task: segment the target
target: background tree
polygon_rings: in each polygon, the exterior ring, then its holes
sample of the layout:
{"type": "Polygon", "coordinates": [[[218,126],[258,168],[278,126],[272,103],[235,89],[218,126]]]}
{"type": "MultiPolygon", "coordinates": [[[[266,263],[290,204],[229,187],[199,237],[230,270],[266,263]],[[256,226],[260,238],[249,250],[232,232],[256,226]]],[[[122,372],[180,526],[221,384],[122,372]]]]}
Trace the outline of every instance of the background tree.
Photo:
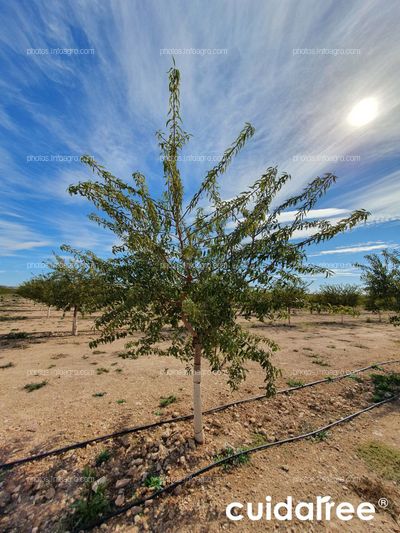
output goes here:
{"type": "Polygon", "coordinates": [[[17,291],[22,296],[58,309],[64,312],[72,310],[72,335],[78,335],[78,314],[83,314],[87,312],[93,312],[101,307],[106,301],[107,288],[99,274],[92,266],[76,257],[66,260],[55,254],[54,261],[48,264],[51,270],[50,274],[38,276],[22,284],[17,291]]]}
{"type": "Polygon", "coordinates": [[[355,263],[354,266],[362,270],[361,279],[364,284],[366,295],[366,309],[379,313],[379,319],[381,322],[381,313],[383,310],[394,311],[400,311],[400,252],[395,250],[394,251],[384,250],[380,255],[376,254],[371,254],[364,256],[368,263],[366,264],[355,263]]]}
{"type": "Polygon", "coordinates": [[[321,305],[321,309],[333,314],[340,314],[342,323],[344,322],[344,315],[356,316],[360,313],[357,308],[361,301],[362,295],[361,288],[356,285],[348,284],[331,284],[322,286],[313,301],[321,305]]]}
{"type": "Polygon", "coordinates": [[[87,260],[101,270],[115,289],[109,306],[96,323],[101,335],[91,346],[128,336],[137,331],[144,333],[139,339],[126,343],[127,355],[135,358],[141,355],[154,353],[178,357],[193,368],[194,410],[194,432],[197,443],[203,443],[201,395],[201,358],[207,359],[213,370],[226,370],[230,387],[235,388],[246,376],[245,361],[250,360],[258,362],[264,370],[267,394],[273,393],[277,372],[269,358],[277,348],[275,343],[265,338],[261,339],[242,328],[236,319],[248,297],[249,286],[269,288],[279,279],[285,280],[295,273],[299,275],[326,272],[321,268],[306,263],[306,246],[326,240],[366,219],[367,214],[363,209],[334,224],[326,220],[307,220],[307,214],[335,181],[335,176],[331,174],[315,178],[302,192],[277,205],[272,204],[276,196],[291,176],[285,173],[279,176],[277,168],[270,168],[249,188],[231,200],[223,200],[219,192],[218,179],[228,168],[234,157],[254,134],[253,126],[246,124],[233,144],[226,150],[218,164],[207,173],[199,188],[188,202],[184,198],[183,181],[177,163],[180,152],[190,137],[183,129],[180,114],[180,72],[174,67],[169,70],[169,108],[166,133],[157,133],[163,164],[164,192],[155,199],[150,193],[145,178],[140,172],[133,173],[133,183],[129,184],[111,174],[88,155],[81,160],[92,169],[99,180],[82,182],[69,188],[70,193],[87,197],[98,210],[90,218],[112,231],[121,243],[113,249],[114,257],[106,262],[88,254],[87,260]],[[296,215],[290,223],[282,223],[280,216],[287,209],[295,209],[296,215]],[[308,238],[294,240],[298,231],[312,233],[308,238]],[[169,340],[168,348],[160,348],[159,341],[169,340]]]}
{"type": "Polygon", "coordinates": [[[56,292],[55,282],[49,275],[41,275],[30,279],[30,280],[24,282],[18,287],[17,292],[20,296],[31,300],[35,302],[43,304],[47,306],[47,318],[50,314],[50,308],[55,304],[56,292]]]}
{"type": "Polygon", "coordinates": [[[304,307],[307,297],[307,284],[300,280],[294,280],[286,283],[279,281],[274,285],[272,292],[272,299],[276,308],[276,312],[286,317],[290,326],[291,324],[291,314],[293,309],[298,309],[304,307]]]}

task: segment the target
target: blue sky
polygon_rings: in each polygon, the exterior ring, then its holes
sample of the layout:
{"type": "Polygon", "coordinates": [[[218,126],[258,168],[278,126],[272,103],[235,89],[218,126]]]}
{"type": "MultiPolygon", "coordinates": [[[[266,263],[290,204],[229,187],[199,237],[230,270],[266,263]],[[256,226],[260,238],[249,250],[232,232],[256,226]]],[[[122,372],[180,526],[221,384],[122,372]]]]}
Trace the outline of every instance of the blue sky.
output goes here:
{"type": "Polygon", "coordinates": [[[22,1],[1,3],[0,67],[0,284],[14,285],[42,271],[41,264],[63,243],[108,255],[115,238],[85,218],[91,207],[83,199],[68,196],[66,186],[90,175],[79,162],[79,155],[90,154],[117,176],[129,180],[132,171],[139,170],[146,175],[155,194],[162,184],[162,170],[154,132],[164,126],[168,95],[166,73],[173,59],[160,49],[216,50],[220,53],[174,53],[182,78],[182,114],[186,129],[194,135],[184,154],[204,161],[187,161],[182,164],[187,196],[195,190],[205,172],[232,141],[247,120],[256,127],[256,135],[223,178],[222,191],[227,198],[246,188],[271,164],[293,175],[285,194],[297,193],[312,178],[330,170],[340,179],[319,205],[319,214],[333,220],[358,207],[371,211],[369,223],[310,250],[313,262],[329,267],[336,272],[333,282],[358,282],[358,272],[351,266],[369,252],[377,252],[400,245],[399,67],[400,43],[397,37],[400,6],[397,0],[313,1],[309,0],[195,1],[39,1],[22,1]],[[375,119],[361,128],[350,125],[346,118],[354,105],[364,98],[374,98],[379,110],[375,119]],[[81,50],[78,54],[51,53],[52,48],[81,50]],[[341,50],[337,52],[303,52],[317,49],[341,50]]]}

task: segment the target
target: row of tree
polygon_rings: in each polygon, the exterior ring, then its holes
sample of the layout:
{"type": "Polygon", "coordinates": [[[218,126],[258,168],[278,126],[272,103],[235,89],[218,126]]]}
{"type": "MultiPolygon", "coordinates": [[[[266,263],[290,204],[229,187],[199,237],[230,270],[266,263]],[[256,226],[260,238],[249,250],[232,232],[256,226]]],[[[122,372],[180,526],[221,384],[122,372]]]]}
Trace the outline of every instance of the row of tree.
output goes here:
{"type": "Polygon", "coordinates": [[[18,287],[17,293],[21,296],[46,305],[48,309],[48,318],[52,307],[64,312],[72,310],[72,335],[78,335],[78,316],[93,312],[106,306],[111,287],[106,282],[104,278],[94,266],[76,257],[72,259],[66,259],[55,254],[54,260],[47,265],[51,270],[49,274],[37,276],[25,282],[18,287]]]}

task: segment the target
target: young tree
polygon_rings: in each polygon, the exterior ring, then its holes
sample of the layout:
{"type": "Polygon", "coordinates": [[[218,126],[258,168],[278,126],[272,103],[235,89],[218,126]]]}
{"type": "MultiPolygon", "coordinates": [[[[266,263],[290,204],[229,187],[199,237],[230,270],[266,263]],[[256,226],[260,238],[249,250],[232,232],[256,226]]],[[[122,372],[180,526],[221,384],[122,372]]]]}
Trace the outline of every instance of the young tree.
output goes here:
{"type": "Polygon", "coordinates": [[[304,307],[307,296],[307,285],[300,280],[294,280],[296,281],[286,282],[286,283],[279,281],[275,284],[272,290],[272,299],[275,305],[277,313],[287,317],[289,327],[291,324],[291,316],[292,310],[304,307]]]}
{"type": "Polygon", "coordinates": [[[328,285],[322,286],[317,296],[317,302],[320,304],[321,308],[333,314],[340,314],[342,324],[344,321],[344,315],[348,315],[355,316],[359,314],[357,307],[360,303],[361,297],[361,289],[356,285],[347,284],[339,285],[332,284],[328,285]]]}
{"type": "Polygon", "coordinates": [[[19,286],[18,293],[22,296],[66,312],[72,310],[73,314],[72,327],[72,335],[78,335],[78,314],[95,311],[105,304],[107,289],[104,282],[92,266],[76,258],[67,261],[56,254],[54,261],[47,265],[53,271],[48,274],[35,277],[19,286]]]}
{"type": "Polygon", "coordinates": [[[57,309],[61,309],[65,312],[71,310],[73,314],[72,329],[72,335],[78,335],[78,315],[93,312],[105,305],[107,298],[107,294],[108,288],[100,274],[93,266],[81,260],[77,257],[66,260],[55,254],[55,260],[49,265],[53,272],[50,274],[50,278],[55,287],[55,294],[54,305],[57,309]]]}
{"type": "Polygon", "coordinates": [[[375,254],[371,254],[364,256],[368,263],[366,264],[355,263],[354,266],[362,270],[361,279],[364,283],[365,290],[367,294],[366,303],[366,308],[379,314],[379,321],[381,321],[381,314],[382,310],[395,311],[400,311],[400,252],[396,250],[390,251],[385,249],[381,255],[375,254]]]}
{"type": "Polygon", "coordinates": [[[51,307],[55,304],[56,292],[57,290],[53,279],[47,275],[40,275],[22,283],[17,290],[18,294],[23,297],[39,303],[45,304],[47,307],[47,317],[49,317],[51,307]]]}
{"type": "Polygon", "coordinates": [[[201,358],[207,359],[213,370],[226,369],[230,387],[235,388],[246,377],[245,360],[257,361],[264,368],[267,394],[272,394],[277,373],[269,358],[277,348],[274,342],[256,337],[241,327],[236,319],[246,301],[250,286],[269,288],[278,279],[286,280],[293,274],[315,274],[326,270],[306,263],[306,246],[327,240],[365,220],[368,214],[363,210],[355,211],[347,218],[333,224],[326,220],[307,220],[307,215],[337,178],[331,174],[315,178],[302,192],[278,205],[273,204],[276,195],[291,177],[287,174],[278,175],[277,168],[269,168],[253,185],[233,199],[223,200],[219,192],[218,179],[226,172],[234,157],[254,134],[253,126],[246,124],[233,144],[226,150],[218,164],[207,173],[199,188],[189,201],[185,201],[183,182],[178,165],[179,154],[190,137],[183,129],[180,114],[180,72],[174,67],[169,70],[169,108],[166,133],[157,134],[163,162],[164,192],[157,199],[150,194],[145,177],[139,172],[133,173],[133,183],[129,184],[114,176],[88,155],[81,159],[98,176],[98,181],[82,182],[69,188],[70,194],[78,194],[90,200],[99,211],[91,215],[91,219],[112,231],[122,244],[113,248],[114,257],[106,262],[91,256],[87,259],[102,270],[114,288],[114,300],[96,324],[102,335],[91,345],[109,342],[141,330],[141,339],[128,342],[127,353],[132,357],[154,353],[178,357],[193,367],[194,440],[203,443],[201,395],[201,358]],[[289,223],[282,223],[279,216],[287,209],[295,209],[295,218],[289,223]],[[294,240],[298,231],[310,233],[308,237],[294,240]],[[168,348],[162,348],[157,344],[163,340],[170,340],[168,348]],[[168,337],[165,326],[170,326],[168,337]]]}

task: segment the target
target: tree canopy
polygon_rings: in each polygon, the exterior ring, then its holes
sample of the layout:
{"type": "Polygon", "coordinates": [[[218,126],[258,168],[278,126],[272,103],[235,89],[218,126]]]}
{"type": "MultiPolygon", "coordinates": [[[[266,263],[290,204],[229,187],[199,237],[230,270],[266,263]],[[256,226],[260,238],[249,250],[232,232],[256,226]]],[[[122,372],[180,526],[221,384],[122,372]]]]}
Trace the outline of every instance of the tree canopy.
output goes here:
{"type": "Polygon", "coordinates": [[[278,281],[285,282],[296,280],[302,275],[326,272],[323,268],[307,263],[306,247],[325,241],[365,220],[368,214],[362,208],[336,223],[310,217],[309,213],[337,179],[330,173],[312,180],[301,192],[278,203],[277,196],[291,176],[286,173],[279,173],[277,167],[270,167],[252,185],[232,199],[223,199],[220,189],[220,179],[256,131],[247,122],[216,165],[209,170],[193,195],[187,198],[178,164],[180,152],[191,137],[184,131],[180,114],[180,72],[174,65],[169,72],[169,107],[166,131],[157,133],[163,164],[163,178],[157,183],[163,193],[154,195],[149,189],[145,175],[134,171],[131,184],[115,176],[89,156],[83,156],[82,160],[93,172],[97,179],[81,182],[68,188],[71,194],[86,197],[97,209],[89,218],[115,234],[120,243],[113,248],[113,258],[102,260],[89,253],[80,255],[103,272],[114,291],[105,312],[96,322],[100,335],[93,345],[129,336],[140,330],[142,337],[127,342],[127,354],[132,357],[153,353],[178,357],[194,369],[194,389],[195,437],[198,443],[203,441],[200,393],[201,358],[207,359],[213,370],[226,370],[230,386],[236,388],[246,375],[245,362],[252,359],[264,369],[267,392],[272,394],[277,371],[270,359],[277,346],[273,341],[259,338],[243,328],[236,319],[244,305],[249,305],[249,290],[255,287],[268,288],[278,281]],[[281,215],[288,210],[295,212],[290,222],[284,222],[281,215]]]}

